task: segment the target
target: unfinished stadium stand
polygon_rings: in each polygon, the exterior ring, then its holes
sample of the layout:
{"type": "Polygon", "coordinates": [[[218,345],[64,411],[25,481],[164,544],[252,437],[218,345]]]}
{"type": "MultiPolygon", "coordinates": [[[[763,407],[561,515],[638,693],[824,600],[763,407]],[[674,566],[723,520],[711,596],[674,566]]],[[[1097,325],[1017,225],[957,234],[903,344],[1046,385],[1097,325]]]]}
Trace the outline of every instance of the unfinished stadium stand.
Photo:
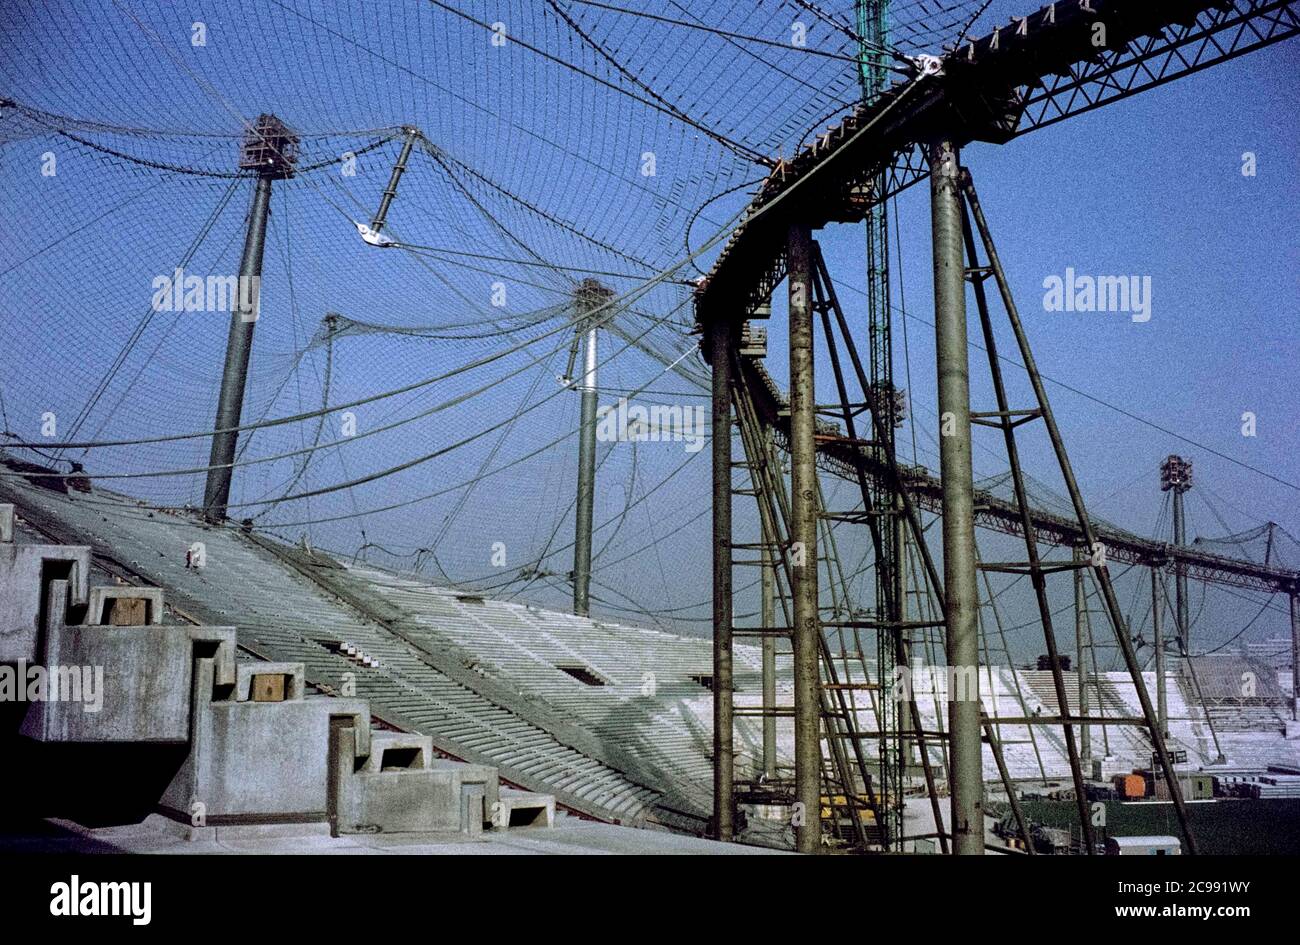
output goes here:
{"type": "MultiPolygon", "coordinates": [[[[233,527],[213,528],[192,516],[151,512],[135,501],[97,488],[90,497],[53,491],[9,476],[0,481],[0,501],[16,503],[31,532],[69,546],[90,545],[98,563],[127,582],[166,588],[169,605],[194,623],[235,626],[240,652],[271,660],[303,663],[308,684],[325,693],[354,692],[386,726],[431,736],[436,750],[450,758],[496,769],[502,779],[526,791],[551,796],[566,810],[603,822],[633,826],[664,826],[699,835],[705,833],[710,802],[709,690],[689,677],[711,672],[709,642],[527,610],[523,605],[480,606],[440,590],[456,619],[439,626],[437,615],[408,614],[328,555],[276,543],[233,527]],[[525,617],[518,648],[542,655],[532,644],[573,632],[569,648],[583,650],[595,638],[631,644],[614,665],[619,685],[596,690],[535,657],[526,664],[475,654],[476,636],[460,637],[461,621],[477,627],[506,610],[525,617]],[[186,550],[202,542],[207,566],[187,567],[186,550]],[[644,671],[654,671],[659,684],[653,696],[641,695],[644,671]],[[574,695],[586,709],[580,716],[561,700],[574,695]],[[551,678],[546,693],[534,691],[535,678],[551,678]],[[501,665],[532,674],[533,679],[504,672],[501,665]]],[[[758,656],[754,654],[746,689],[758,691],[758,656]]],[[[759,744],[757,727],[747,743],[759,744]]]]}
{"type": "MultiPolygon", "coordinates": [[[[680,834],[706,835],[711,804],[711,641],[507,602],[279,541],[236,526],[211,526],[192,514],[162,512],[97,486],[88,494],[54,491],[19,476],[0,476],[0,501],[16,503],[28,534],[51,545],[61,561],[77,560],[76,546],[90,546],[96,566],[127,583],[166,588],[166,605],[190,624],[234,626],[240,658],[301,664],[306,685],[318,692],[361,697],[382,726],[428,737],[434,754],[495,771],[509,787],[554,798],[555,808],[608,824],[668,828],[680,834]],[[206,567],[187,567],[186,551],[199,542],[206,547],[206,567]]],[[[1059,728],[999,723],[997,719],[1060,714],[1049,678],[1040,672],[996,664],[981,669],[981,695],[985,712],[998,731],[1012,778],[1022,782],[1058,781],[1069,776],[1068,753],[1059,728]]],[[[1231,764],[1300,766],[1300,745],[1272,715],[1271,689],[1260,689],[1260,723],[1244,731],[1217,731],[1221,752],[1231,764]]],[[[1171,668],[1169,691],[1171,746],[1187,752],[1190,766],[1211,766],[1218,756],[1206,709],[1171,668]]],[[[1137,726],[1092,726],[1093,769],[1101,779],[1150,764],[1151,746],[1137,726]]],[[[1139,714],[1137,694],[1126,673],[1096,675],[1093,710],[1127,718],[1139,714]]],[[[739,642],[734,645],[736,705],[755,706],[761,701],[761,650],[739,642]]],[[[736,770],[759,771],[763,735],[758,718],[736,718],[736,770]]],[[[945,680],[940,673],[932,689],[915,685],[922,726],[928,731],[944,728],[945,680]]],[[[790,704],[792,679],[788,654],[777,661],[777,704],[790,704]]],[[[778,765],[789,768],[794,748],[788,726],[778,726],[778,765]]],[[[497,813],[517,823],[525,819],[504,788],[497,813]]],[[[1066,672],[1069,711],[1077,710],[1077,675],[1066,672]]],[[[992,753],[984,751],[985,780],[999,778],[992,753]]],[[[875,727],[864,700],[856,724],[866,731],[875,727]]],[[[475,793],[462,776],[462,801],[473,806],[475,793]]],[[[931,746],[931,762],[940,763],[938,744],[931,746]]],[[[1154,693],[1154,674],[1145,674],[1146,687],[1154,693]]]]}
{"type": "Polygon", "coordinates": [[[484,830],[554,824],[554,798],[536,793],[500,789],[495,768],[437,758],[430,737],[371,729],[371,711],[366,700],[309,693],[302,662],[241,659],[235,628],[163,622],[165,603],[162,589],[130,586],[90,586],[91,548],[16,542],[13,505],[0,506],[0,679],[7,683],[2,749],[26,776],[8,785],[10,809],[108,824],[155,812],[198,834],[228,826],[317,825],[320,833],[480,833],[484,830]],[[75,796],[62,788],[81,784],[75,796]]]}

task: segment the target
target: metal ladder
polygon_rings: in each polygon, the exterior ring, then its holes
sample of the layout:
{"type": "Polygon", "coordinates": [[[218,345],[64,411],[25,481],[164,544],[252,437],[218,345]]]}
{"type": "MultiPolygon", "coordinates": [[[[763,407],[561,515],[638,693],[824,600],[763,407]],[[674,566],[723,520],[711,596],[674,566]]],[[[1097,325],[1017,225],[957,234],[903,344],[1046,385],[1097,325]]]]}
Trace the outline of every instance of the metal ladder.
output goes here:
{"type": "MultiPolygon", "coordinates": [[[[837,615],[853,611],[835,577],[842,576],[833,540],[820,542],[819,566],[830,575],[831,620],[822,619],[819,698],[821,725],[823,802],[818,812],[796,811],[795,816],[820,816],[826,836],[841,848],[862,851],[882,846],[880,811],[866,741],[875,734],[859,730],[860,694],[878,690],[860,646],[841,645],[838,652],[827,643],[825,629],[836,629],[847,645],[843,630],[852,629],[853,619],[837,619],[837,615]]],[[[750,488],[733,489],[733,494],[753,496],[758,504],[761,536],[757,543],[732,543],[733,551],[760,551],[757,559],[732,561],[736,564],[762,567],[770,559],[781,626],[733,627],[734,638],[754,637],[792,642],[791,553],[788,527],[789,501],[784,477],[743,382],[735,386],[735,412],[746,459],[734,465],[747,469],[750,488]]],[[[736,780],[736,803],[793,806],[796,802],[791,770],[778,767],[773,778],[771,771],[736,780]]],[[[734,718],[760,718],[768,725],[793,716],[792,704],[734,708],[734,718]]],[[[827,520],[819,515],[826,536],[827,520]]]]}

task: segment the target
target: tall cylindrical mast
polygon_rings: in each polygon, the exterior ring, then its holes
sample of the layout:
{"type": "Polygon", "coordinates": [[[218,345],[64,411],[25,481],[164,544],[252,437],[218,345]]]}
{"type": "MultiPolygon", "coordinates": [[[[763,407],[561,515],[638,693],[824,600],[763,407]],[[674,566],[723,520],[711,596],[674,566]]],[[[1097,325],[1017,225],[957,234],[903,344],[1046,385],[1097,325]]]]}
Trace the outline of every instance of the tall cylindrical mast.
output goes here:
{"type": "Polygon", "coordinates": [[[579,285],[575,298],[579,332],[585,332],[583,376],[579,387],[581,398],[573,577],[573,610],[576,615],[588,616],[590,611],[590,594],[597,424],[597,409],[598,323],[613,293],[593,279],[586,279],[579,285]]]}
{"type": "Polygon", "coordinates": [[[789,327],[791,498],[790,552],[792,560],[794,709],[796,798],[799,820],[796,825],[796,848],[802,853],[816,853],[820,849],[822,757],[820,737],[820,622],[818,596],[817,507],[813,317],[813,254],[810,227],[794,223],[788,230],[787,250],[789,327]]]}
{"type": "Polygon", "coordinates": [[[978,661],[978,601],[974,530],[974,493],[971,448],[970,402],[962,212],[959,179],[959,153],[952,141],[940,140],[929,145],[938,391],[943,515],[942,526],[949,682],[951,813],[954,854],[984,854],[983,787],[978,661]]]}
{"type": "Polygon", "coordinates": [[[297,139],[280,120],[271,115],[261,115],[246,137],[241,154],[241,169],[256,171],[257,177],[242,254],[236,294],[232,308],[222,380],[219,394],[204,497],[204,517],[218,523],[226,518],[235,459],[254,330],[259,313],[261,275],[273,180],[292,176],[296,153],[297,139]]]}

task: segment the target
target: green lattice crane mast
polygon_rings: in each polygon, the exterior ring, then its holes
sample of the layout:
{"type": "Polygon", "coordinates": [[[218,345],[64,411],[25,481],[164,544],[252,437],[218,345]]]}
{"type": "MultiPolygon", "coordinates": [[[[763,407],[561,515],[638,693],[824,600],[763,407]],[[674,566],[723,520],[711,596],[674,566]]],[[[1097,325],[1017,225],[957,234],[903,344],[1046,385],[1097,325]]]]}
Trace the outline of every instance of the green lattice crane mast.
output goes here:
{"type": "Polygon", "coordinates": [[[888,78],[886,66],[888,37],[888,13],[890,0],[856,0],[857,33],[861,40],[859,54],[859,75],[863,98],[868,104],[884,90],[888,78]]]}
{"type": "MultiPolygon", "coordinates": [[[[887,847],[895,847],[902,833],[902,803],[908,746],[900,734],[904,705],[890,688],[900,656],[906,653],[901,626],[906,611],[905,558],[900,501],[887,481],[874,477],[871,482],[873,507],[894,511],[882,521],[880,554],[875,566],[877,615],[895,626],[876,630],[877,668],[881,689],[879,754],[882,836],[887,847]]],[[[868,184],[870,207],[865,218],[871,389],[864,393],[882,421],[876,428],[883,449],[893,451],[896,425],[900,420],[893,384],[888,267],[889,250],[886,206],[877,197],[885,192],[884,172],[868,184]]],[[[889,0],[856,0],[857,33],[861,39],[859,50],[859,78],[863,102],[870,103],[884,91],[888,80],[887,57],[889,0]]]]}

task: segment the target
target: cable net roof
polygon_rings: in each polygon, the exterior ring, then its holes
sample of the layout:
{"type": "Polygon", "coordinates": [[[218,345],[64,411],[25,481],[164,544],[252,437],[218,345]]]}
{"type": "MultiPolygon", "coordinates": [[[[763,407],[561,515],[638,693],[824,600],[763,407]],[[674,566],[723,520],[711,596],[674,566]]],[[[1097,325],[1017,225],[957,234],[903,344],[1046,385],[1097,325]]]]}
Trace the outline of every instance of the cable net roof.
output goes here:
{"type": "MultiPolygon", "coordinates": [[[[600,402],[659,406],[681,429],[704,415],[707,375],[690,332],[690,282],[709,266],[709,252],[687,259],[734,221],[768,164],[860,100],[861,45],[855,4],[841,0],[718,2],[375,0],[366,4],[269,0],[177,5],[157,0],[11,0],[0,9],[0,186],[7,214],[0,278],[0,340],[9,367],[0,388],[0,425],[15,454],[67,474],[78,462],[97,484],[164,508],[200,505],[231,311],[211,304],[213,282],[238,273],[255,179],[239,167],[240,146],[255,116],[274,113],[298,136],[297,173],[273,184],[256,326],[230,514],[279,535],[495,589],[565,598],[571,545],[578,399],[570,380],[577,286],[594,277],[614,293],[601,317],[600,402]],[[370,223],[405,141],[414,145],[382,234],[397,245],[369,245],[357,226],[370,223]],[[167,287],[201,282],[199,305],[167,287]],[[41,439],[97,445],[43,449],[41,439]]],[[[599,442],[595,597],[609,608],[699,617],[704,577],[680,566],[708,547],[709,468],[703,441],[687,436],[599,442]]],[[[894,0],[886,61],[953,42],[989,5],[979,0],[894,0]]]]}
{"type": "Polygon", "coordinates": [[[1268,566],[1290,570],[1300,570],[1300,543],[1278,523],[1268,522],[1259,527],[1235,534],[1222,537],[1195,537],[1194,544],[1212,553],[1250,561],[1268,566]]]}

